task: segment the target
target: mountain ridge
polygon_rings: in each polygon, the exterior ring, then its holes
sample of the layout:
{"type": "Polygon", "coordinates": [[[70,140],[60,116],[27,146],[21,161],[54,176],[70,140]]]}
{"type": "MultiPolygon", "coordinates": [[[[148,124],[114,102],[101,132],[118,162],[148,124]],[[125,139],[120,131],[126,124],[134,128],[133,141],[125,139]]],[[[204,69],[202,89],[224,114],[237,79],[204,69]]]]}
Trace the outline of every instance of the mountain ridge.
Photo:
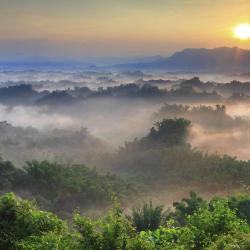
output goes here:
{"type": "Polygon", "coordinates": [[[220,72],[243,72],[250,69],[250,50],[238,48],[238,47],[218,47],[213,49],[201,48],[187,48],[177,52],[170,56],[169,57],[161,58],[152,62],[145,63],[123,64],[117,65],[114,67],[120,69],[147,70],[156,70],[187,71],[220,72]]]}

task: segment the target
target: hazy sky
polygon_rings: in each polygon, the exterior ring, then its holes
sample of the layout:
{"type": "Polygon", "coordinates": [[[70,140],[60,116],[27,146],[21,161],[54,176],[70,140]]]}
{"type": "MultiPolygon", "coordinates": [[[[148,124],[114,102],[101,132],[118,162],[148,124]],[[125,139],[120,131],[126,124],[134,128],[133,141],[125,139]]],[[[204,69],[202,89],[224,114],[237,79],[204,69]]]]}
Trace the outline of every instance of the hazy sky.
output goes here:
{"type": "Polygon", "coordinates": [[[240,23],[250,22],[250,0],[0,0],[0,55],[4,58],[20,56],[20,57],[33,56],[63,56],[72,57],[95,56],[119,56],[168,54],[177,50],[188,47],[203,47],[238,46],[250,49],[250,41],[240,41],[233,37],[232,31],[233,27],[240,23]]]}

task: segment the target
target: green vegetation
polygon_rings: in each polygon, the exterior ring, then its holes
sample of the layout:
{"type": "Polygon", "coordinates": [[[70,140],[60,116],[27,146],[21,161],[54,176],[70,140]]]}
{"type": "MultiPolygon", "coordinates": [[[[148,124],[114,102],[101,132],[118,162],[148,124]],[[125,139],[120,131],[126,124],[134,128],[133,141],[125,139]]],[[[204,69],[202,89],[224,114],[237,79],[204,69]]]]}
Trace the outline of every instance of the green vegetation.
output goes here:
{"type": "Polygon", "coordinates": [[[172,208],[166,210],[164,206],[155,205],[151,202],[147,203],[140,207],[132,208],[130,212],[124,212],[116,200],[132,202],[132,197],[138,197],[138,192],[156,192],[170,186],[175,187],[185,187],[191,190],[191,186],[217,190],[234,190],[245,185],[250,186],[250,161],[240,161],[227,155],[206,154],[191,147],[186,140],[191,124],[188,120],[181,118],[165,119],[155,124],[146,136],[127,143],[114,154],[108,157],[107,163],[111,165],[112,174],[106,173],[100,173],[83,165],[72,165],[46,161],[35,161],[27,162],[21,169],[17,168],[9,161],[0,160],[0,187],[1,193],[7,193],[0,198],[0,249],[20,250],[72,250],[158,250],[172,249],[177,250],[250,249],[250,197],[246,194],[224,198],[215,197],[208,201],[191,191],[189,197],[173,203],[172,208]],[[103,215],[87,217],[81,215],[88,209],[94,208],[93,213],[98,207],[102,208],[103,215]],[[44,212],[38,209],[34,201],[23,200],[16,197],[29,198],[34,198],[40,208],[52,212],[44,212]],[[113,204],[109,212],[105,214],[105,208],[113,204]],[[64,221],[57,216],[63,218],[67,217],[70,221],[64,221]],[[72,213],[76,208],[77,212],[72,213]]]}
{"type": "Polygon", "coordinates": [[[151,230],[155,230],[165,223],[166,221],[166,211],[163,211],[163,206],[158,206],[154,207],[151,201],[150,203],[146,204],[141,208],[134,208],[132,211],[132,216],[131,218],[133,222],[133,224],[138,232],[142,231],[151,230]]]}
{"type": "MultiPolygon", "coordinates": [[[[39,241],[51,237],[55,240],[60,235],[64,234],[66,231],[66,227],[64,222],[59,219],[54,215],[50,213],[44,212],[37,209],[33,202],[18,200],[14,194],[10,193],[5,195],[0,198],[0,226],[1,230],[0,237],[0,249],[33,249],[31,248],[23,247],[27,245],[27,241],[34,242],[38,240],[37,246],[39,246],[39,241]]],[[[48,244],[48,246],[52,244],[52,242],[48,244]]]]}
{"type": "MultiPolygon", "coordinates": [[[[167,221],[161,227],[160,222],[154,227],[143,230],[136,230],[134,218],[131,220],[122,210],[116,199],[113,199],[113,207],[108,214],[96,220],[81,216],[80,214],[74,214],[73,219],[73,227],[68,227],[66,222],[61,220],[51,213],[40,211],[33,202],[18,199],[13,193],[7,193],[0,198],[0,226],[1,230],[0,239],[0,249],[11,250],[27,249],[38,250],[54,250],[52,249],[68,250],[72,249],[77,250],[142,250],[189,249],[201,250],[205,249],[209,250],[216,249],[244,249],[246,250],[250,248],[250,226],[247,221],[241,218],[247,214],[247,209],[241,211],[241,216],[237,214],[243,196],[237,196],[226,198],[214,198],[209,201],[203,200],[193,193],[186,201],[188,207],[193,209],[180,210],[176,210],[169,214],[167,221]],[[181,213],[185,220],[185,224],[179,226],[175,217],[177,213],[181,213]],[[232,200],[235,207],[232,207],[232,200]]],[[[154,207],[152,205],[144,205],[144,209],[151,211],[163,211],[158,207],[154,207]]],[[[150,219],[152,215],[151,213],[144,213],[144,219],[150,219]]],[[[244,200],[250,202],[250,197],[244,196],[244,200]]],[[[246,206],[250,210],[250,205],[246,206]]]]}
{"type": "Polygon", "coordinates": [[[170,217],[175,219],[175,222],[179,225],[186,225],[186,218],[190,215],[191,215],[200,208],[204,206],[205,205],[205,201],[200,197],[199,198],[195,192],[190,192],[190,197],[186,198],[184,198],[179,202],[174,202],[173,205],[174,209],[175,207],[175,211],[169,214],[170,217]]]}
{"type": "Polygon", "coordinates": [[[186,120],[182,118],[176,119],[164,119],[160,122],[157,122],[154,127],[151,128],[149,134],[140,141],[143,143],[148,144],[152,147],[153,146],[158,146],[171,147],[181,145],[185,143],[187,135],[188,135],[188,128],[190,125],[190,121],[186,120]]]}
{"type": "MultiPolygon", "coordinates": [[[[188,120],[181,118],[165,119],[155,124],[146,136],[127,143],[117,151],[103,160],[102,174],[93,168],[89,168],[84,165],[62,164],[46,161],[34,161],[28,162],[21,168],[16,168],[11,162],[0,160],[0,189],[2,193],[12,191],[24,198],[35,198],[41,208],[66,216],[76,208],[85,209],[91,209],[91,206],[98,206],[107,207],[111,204],[110,195],[114,191],[118,198],[128,203],[139,193],[152,193],[171,188],[180,188],[184,187],[188,190],[228,191],[241,189],[243,185],[250,186],[250,161],[241,161],[228,155],[207,154],[191,147],[187,142],[187,138],[191,124],[188,120]],[[105,169],[109,169],[110,173],[104,172],[105,169]]],[[[182,203],[176,209],[185,209],[182,203]]],[[[241,204],[243,211],[245,206],[243,200],[241,204]]],[[[182,218],[179,218],[179,224],[183,223],[182,218]]]]}
{"type": "Polygon", "coordinates": [[[1,190],[11,190],[19,194],[28,191],[33,198],[34,196],[40,205],[45,208],[56,212],[59,211],[68,211],[70,212],[77,207],[85,207],[89,205],[97,205],[104,206],[110,203],[110,194],[115,191],[117,195],[121,198],[130,194],[135,191],[131,184],[116,176],[109,174],[101,175],[97,173],[95,169],[90,169],[82,165],[63,165],[46,161],[39,162],[35,161],[27,162],[23,169],[17,169],[10,162],[1,160],[0,163],[0,170],[1,190]]]}
{"type": "Polygon", "coordinates": [[[246,186],[250,186],[250,161],[243,161],[227,155],[209,154],[191,147],[186,140],[189,129],[191,125],[189,121],[182,118],[166,119],[158,123],[150,131],[148,135],[144,137],[125,144],[114,158],[112,165],[114,170],[118,173],[134,178],[138,182],[143,183],[152,189],[156,186],[163,185],[179,186],[191,186],[206,188],[211,187],[215,190],[224,190],[240,188],[243,182],[246,186]]]}

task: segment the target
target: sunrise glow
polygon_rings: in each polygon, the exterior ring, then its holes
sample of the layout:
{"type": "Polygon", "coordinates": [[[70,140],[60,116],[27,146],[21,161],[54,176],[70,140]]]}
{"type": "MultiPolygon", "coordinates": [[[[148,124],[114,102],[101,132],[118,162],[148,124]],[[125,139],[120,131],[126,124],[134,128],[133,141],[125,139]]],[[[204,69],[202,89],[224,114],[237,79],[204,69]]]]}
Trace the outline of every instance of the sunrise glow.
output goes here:
{"type": "Polygon", "coordinates": [[[250,38],[250,25],[248,24],[241,24],[237,26],[234,29],[234,35],[235,37],[240,39],[242,40],[246,40],[250,38]]]}

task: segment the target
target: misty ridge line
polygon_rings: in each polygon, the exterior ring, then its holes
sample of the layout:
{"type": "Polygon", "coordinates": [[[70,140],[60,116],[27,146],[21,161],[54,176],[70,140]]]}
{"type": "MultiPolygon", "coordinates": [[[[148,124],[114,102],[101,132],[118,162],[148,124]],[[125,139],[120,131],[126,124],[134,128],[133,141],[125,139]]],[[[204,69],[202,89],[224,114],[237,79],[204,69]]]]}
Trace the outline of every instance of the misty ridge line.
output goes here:
{"type": "MultiPolygon", "coordinates": [[[[79,206],[82,212],[98,214],[94,204],[106,209],[110,204],[108,195],[111,188],[116,191],[123,203],[123,207],[128,209],[144,200],[152,200],[169,204],[177,197],[183,197],[191,190],[196,190],[208,198],[212,193],[226,195],[237,190],[244,190],[244,185],[248,185],[249,147],[248,133],[250,126],[249,100],[250,90],[246,75],[243,82],[239,76],[217,76],[201,75],[194,77],[161,73],[152,74],[141,71],[124,71],[126,72],[109,73],[81,72],[81,77],[88,75],[87,86],[81,82],[75,86],[75,81],[37,81],[36,77],[27,84],[17,84],[9,81],[9,85],[0,89],[0,150],[2,158],[0,165],[10,178],[2,191],[13,191],[23,198],[31,197],[36,199],[38,204],[49,210],[67,217],[75,206],[79,206]],[[18,182],[27,178],[25,183],[18,182]],[[69,190],[64,198],[65,190],[69,190]],[[75,189],[71,189],[73,182],[75,189]],[[210,79],[223,79],[216,81],[210,79]],[[51,187],[49,191],[45,186],[51,187]]],[[[62,78],[70,79],[76,72],[71,72],[62,78]]],[[[25,79],[34,73],[26,72],[25,79]]]]}
{"type": "Polygon", "coordinates": [[[203,81],[197,77],[187,79],[159,74],[152,75],[138,71],[128,71],[114,74],[121,81],[134,82],[109,86],[108,81],[114,77],[113,73],[94,72],[80,73],[88,76],[94,83],[97,79],[106,82],[103,88],[95,85],[91,88],[84,86],[80,87],[74,86],[74,82],[69,81],[71,88],[64,88],[68,80],[58,81],[39,81],[40,87],[45,89],[49,84],[61,85],[62,90],[36,90],[36,86],[32,84],[21,84],[0,88],[0,109],[2,120],[7,120],[10,124],[2,123],[4,133],[1,152],[4,158],[12,160],[19,165],[29,159],[31,155],[40,160],[44,158],[63,162],[67,161],[99,166],[104,153],[113,153],[126,142],[132,141],[136,138],[142,138],[153,124],[166,118],[172,119],[176,117],[190,120],[192,124],[187,140],[192,146],[209,153],[228,154],[245,160],[249,159],[248,152],[249,144],[243,131],[248,131],[250,114],[246,112],[249,104],[250,83],[237,80],[227,82],[203,81]],[[19,132],[17,126],[22,128],[31,127],[31,130],[19,132]],[[13,131],[16,136],[12,136],[7,130],[13,131]],[[88,128],[85,133],[83,128],[88,128]],[[94,153],[95,146],[98,150],[94,153]],[[238,147],[244,144],[244,148],[238,147]]]}
{"type": "MultiPolygon", "coordinates": [[[[104,115],[100,117],[101,125],[98,126],[99,122],[96,118],[97,114],[95,109],[87,118],[90,125],[90,135],[87,129],[81,129],[81,122],[79,122],[78,127],[67,123],[66,117],[62,115],[41,114],[35,109],[18,108],[18,112],[21,118],[25,120],[26,126],[16,127],[3,121],[0,125],[0,133],[2,134],[1,147],[3,157],[11,160],[17,163],[18,161],[23,162],[30,159],[31,154],[36,159],[43,159],[43,157],[61,162],[67,161],[80,163],[83,162],[93,165],[97,164],[95,160],[99,158],[95,155],[116,152],[117,147],[122,146],[128,139],[132,140],[137,137],[143,137],[151,126],[157,121],[167,118],[172,119],[176,117],[185,118],[193,122],[188,135],[188,142],[193,146],[211,153],[217,152],[222,154],[227,153],[231,155],[236,155],[242,159],[248,159],[248,151],[249,145],[244,134],[250,129],[250,124],[249,119],[237,117],[235,118],[227,114],[225,106],[221,105],[213,106],[187,106],[171,104],[166,104],[160,109],[158,113],[149,113],[144,103],[140,103],[136,113],[133,105],[130,110],[125,110],[126,115],[131,119],[119,119],[125,114],[113,114],[109,117],[104,115]],[[113,141],[112,145],[109,143],[112,137],[118,136],[121,132],[124,134],[118,141],[113,141]],[[34,128],[36,121],[40,127],[42,119],[44,126],[38,130],[34,128]],[[244,148],[240,147],[238,151],[235,143],[245,145],[244,148]],[[63,124],[62,128],[58,130],[58,122],[63,124]],[[141,112],[143,106],[145,113],[141,112]],[[103,128],[104,123],[108,129],[103,128]],[[214,143],[219,139],[220,143],[214,143]],[[32,111],[33,114],[28,114],[32,111]]],[[[4,114],[2,109],[1,116],[16,123],[18,118],[15,108],[7,110],[8,114],[4,114]]],[[[111,102],[107,107],[109,113],[109,107],[113,105],[124,105],[127,103],[115,103],[111,102]]],[[[71,117],[71,123],[76,125],[77,120],[71,117]]]]}
{"type": "MultiPolygon", "coordinates": [[[[28,126],[36,127],[45,131],[49,128],[55,128],[57,127],[74,131],[80,130],[81,127],[88,127],[92,134],[106,141],[112,141],[113,146],[121,145],[126,140],[133,140],[134,137],[142,136],[153,123],[151,118],[151,114],[160,108],[162,102],[186,102],[193,105],[200,102],[210,103],[214,105],[217,103],[225,103],[231,108],[239,103],[247,105],[250,86],[249,82],[232,81],[228,83],[202,82],[199,78],[195,77],[188,80],[151,80],[143,80],[139,78],[136,83],[120,85],[92,90],[85,87],[59,91],[35,91],[31,85],[20,85],[3,88],[0,89],[1,102],[11,107],[2,107],[2,116],[15,125],[28,126]],[[109,113],[114,105],[120,109],[117,112],[109,113]],[[79,97],[84,103],[72,101],[79,97]],[[33,108],[34,102],[37,104],[38,108],[33,108]],[[234,94],[237,90],[241,94],[234,94]],[[137,109],[137,115],[133,114],[137,109]],[[169,89],[165,90],[166,84],[169,89]],[[101,121],[102,126],[98,126],[101,121]],[[130,101],[132,96],[133,102],[130,101]],[[30,98],[30,102],[26,101],[30,98]]],[[[219,120],[218,124],[212,125],[218,117],[213,114],[210,123],[210,127],[205,124],[200,124],[199,120],[208,120],[208,113],[200,114],[201,118],[199,119],[193,115],[190,116],[190,112],[173,112],[170,117],[183,117],[189,119],[193,122],[193,129],[190,138],[190,143],[204,150],[212,152],[218,150],[219,153],[229,153],[234,155],[234,149],[224,145],[236,139],[240,145],[244,137],[240,130],[245,122],[233,122],[228,118],[223,123],[219,120]],[[225,143],[218,144],[214,150],[211,145],[218,137],[222,143],[225,137],[225,143]]],[[[135,77],[148,76],[140,72],[127,72],[121,74],[125,77],[135,77]]],[[[247,148],[244,153],[240,153],[244,150],[236,150],[236,155],[241,158],[247,159],[247,148]]]]}
{"type": "MultiPolygon", "coordinates": [[[[141,79],[137,80],[133,83],[122,84],[114,86],[100,87],[96,90],[93,90],[86,86],[69,88],[62,90],[44,90],[40,91],[34,90],[34,86],[29,84],[23,84],[4,87],[0,88],[1,103],[5,104],[40,105],[71,105],[89,98],[95,98],[100,97],[104,98],[108,97],[119,98],[125,97],[130,98],[159,98],[159,101],[165,101],[162,99],[166,97],[166,101],[185,101],[194,100],[206,102],[239,101],[239,100],[246,101],[249,99],[250,86],[249,82],[232,81],[228,83],[203,82],[198,78],[196,77],[189,80],[165,80],[161,79],[153,80],[145,80],[141,79]]],[[[62,81],[54,83],[56,84],[60,84],[62,81]]],[[[49,82],[50,86],[54,82],[49,82]]],[[[43,82],[38,83],[43,85],[43,82]]]]}
{"type": "MultiPolygon", "coordinates": [[[[158,191],[163,190],[171,191],[184,182],[186,191],[194,188],[203,192],[222,192],[226,193],[242,188],[242,183],[248,184],[249,161],[240,161],[231,156],[214,154],[208,154],[191,147],[188,142],[189,132],[191,122],[183,118],[164,118],[161,122],[157,122],[144,136],[125,143],[122,147],[108,155],[106,150],[102,156],[97,148],[100,144],[95,139],[92,154],[101,176],[96,172],[96,168],[91,168],[77,162],[69,161],[63,162],[60,156],[61,162],[57,161],[49,162],[46,154],[42,155],[48,160],[34,160],[26,162],[20,170],[8,161],[1,160],[0,165],[10,178],[6,186],[22,197],[36,197],[40,204],[57,213],[67,213],[77,204],[81,204],[82,209],[87,209],[93,200],[91,194],[87,200],[81,199],[81,195],[89,193],[98,197],[102,194],[102,199],[98,199],[99,204],[104,206],[108,200],[108,195],[111,183],[113,188],[118,188],[117,193],[129,198],[129,205],[140,192],[148,197],[152,196],[160,199],[164,199],[158,191]],[[58,194],[58,190],[64,190],[66,186],[69,190],[66,196],[58,194]],[[90,182],[91,188],[86,188],[86,178],[90,182]],[[214,179],[218,185],[211,189],[214,179]],[[98,183],[98,189],[91,190],[96,183],[98,183]],[[46,181],[53,189],[49,190],[50,186],[44,185],[46,181]],[[71,187],[71,181],[78,186],[71,187]],[[15,179],[11,178],[14,172],[15,179]],[[68,198],[72,202],[67,202],[68,198]],[[58,198],[53,201],[54,197],[58,198]]],[[[70,154],[69,149],[74,145],[82,150],[82,146],[86,150],[93,139],[85,128],[75,133],[67,133],[59,130],[54,134],[48,134],[48,138],[44,140],[45,146],[50,146],[50,151],[57,149],[62,150],[61,146],[66,146],[64,153],[70,154]],[[87,144],[81,144],[87,140],[87,144]]],[[[0,132],[4,130],[12,135],[22,136],[22,140],[32,131],[36,134],[31,128],[25,130],[21,128],[15,128],[7,123],[1,123],[0,132]],[[20,135],[16,134],[19,129],[20,135]]],[[[193,112],[201,112],[224,113],[225,107],[219,105],[215,108],[205,106],[188,108],[193,112]]],[[[29,147],[38,147],[39,153],[43,148],[44,144],[31,141],[29,147]]],[[[181,188],[171,194],[177,197],[186,192],[181,188]]],[[[14,141],[8,141],[4,137],[5,141],[4,149],[9,143],[13,149],[14,141]]],[[[88,150],[83,161],[89,160],[91,151],[88,150]]],[[[167,105],[169,109],[176,108],[176,105],[167,105]]],[[[75,154],[76,148],[72,148],[75,154]]],[[[83,151],[77,152],[83,155],[83,151]]]]}

